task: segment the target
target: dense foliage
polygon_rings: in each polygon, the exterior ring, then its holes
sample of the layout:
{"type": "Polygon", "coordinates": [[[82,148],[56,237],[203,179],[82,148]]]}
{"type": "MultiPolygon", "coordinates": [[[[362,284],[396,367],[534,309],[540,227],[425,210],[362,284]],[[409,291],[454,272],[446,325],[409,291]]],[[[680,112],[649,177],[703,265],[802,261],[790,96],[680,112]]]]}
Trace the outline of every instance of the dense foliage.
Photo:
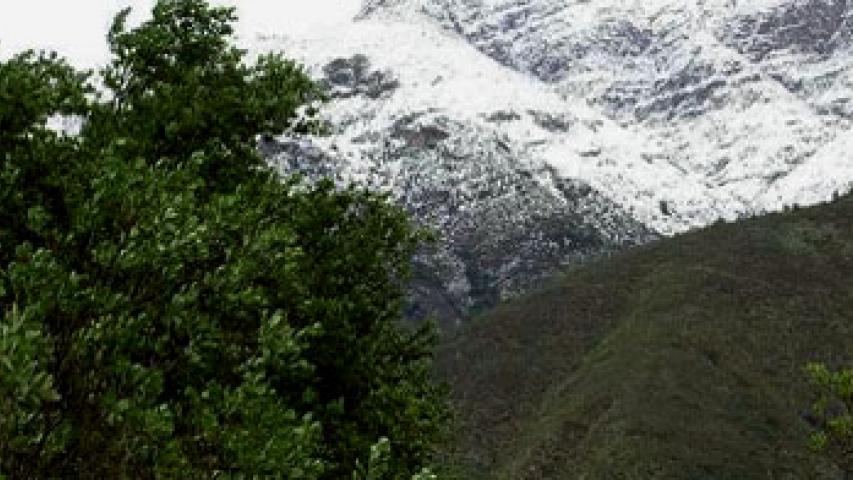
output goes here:
{"type": "Polygon", "coordinates": [[[273,53],[244,64],[244,53],[229,44],[235,11],[209,7],[203,0],[159,0],[149,21],[128,30],[125,11],[117,17],[108,37],[114,60],[103,71],[103,89],[96,93],[89,73],[80,73],[55,56],[26,52],[0,64],[0,477],[195,478],[266,475],[295,479],[334,478],[409,478],[428,463],[447,413],[442,392],[430,380],[430,331],[407,332],[396,326],[411,255],[421,238],[404,213],[380,196],[353,188],[339,189],[329,182],[309,184],[297,178],[283,179],[265,166],[255,147],[258,135],[317,130],[312,104],[321,94],[299,66],[273,53]],[[70,135],[47,126],[57,115],[80,122],[81,131],[70,135]]]}
{"type": "Polygon", "coordinates": [[[815,430],[811,437],[812,448],[830,458],[847,476],[853,475],[853,369],[830,370],[824,363],[812,363],[807,366],[807,371],[816,388],[817,398],[813,406],[813,410],[818,419],[815,430]]]}

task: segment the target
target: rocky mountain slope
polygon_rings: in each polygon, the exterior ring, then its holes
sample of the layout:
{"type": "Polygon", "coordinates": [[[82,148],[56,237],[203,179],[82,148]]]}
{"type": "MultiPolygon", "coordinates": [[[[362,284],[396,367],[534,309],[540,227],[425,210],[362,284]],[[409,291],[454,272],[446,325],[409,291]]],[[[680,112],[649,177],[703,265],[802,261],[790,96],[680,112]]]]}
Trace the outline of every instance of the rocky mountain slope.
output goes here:
{"type": "Polygon", "coordinates": [[[845,0],[642,0],[367,0],[355,18],[319,31],[268,35],[253,43],[257,49],[279,49],[305,63],[329,88],[332,100],[325,110],[335,135],[320,139],[281,138],[264,146],[272,159],[286,168],[326,174],[388,191],[441,236],[438,244],[421,257],[412,316],[433,312],[452,323],[529,288],[560,267],[580,259],[712,223],[780,209],[788,204],[812,204],[849,190],[853,184],[853,133],[853,3],[845,0]]]}

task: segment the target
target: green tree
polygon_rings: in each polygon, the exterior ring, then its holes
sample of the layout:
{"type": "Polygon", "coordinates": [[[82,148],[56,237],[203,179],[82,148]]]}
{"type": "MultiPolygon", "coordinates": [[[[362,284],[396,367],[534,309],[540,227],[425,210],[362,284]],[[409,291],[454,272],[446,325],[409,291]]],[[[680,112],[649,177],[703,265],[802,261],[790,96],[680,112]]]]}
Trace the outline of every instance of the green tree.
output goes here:
{"type": "Polygon", "coordinates": [[[818,420],[815,426],[815,430],[810,439],[812,448],[825,455],[839,467],[844,473],[846,478],[853,477],[853,369],[842,369],[835,371],[830,370],[825,364],[813,363],[805,367],[816,389],[817,398],[813,406],[813,410],[818,420]]]}
{"type": "Polygon", "coordinates": [[[314,104],[322,95],[299,66],[278,55],[266,55],[249,65],[230,41],[234,9],[210,7],[202,0],[159,0],[150,20],[131,30],[126,27],[127,10],[118,15],[107,37],[114,59],[102,72],[104,91],[96,92],[89,72],[78,72],[54,55],[26,52],[0,64],[0,477],[205,478],[215,476],[277,476],[294,479],[349,478],[381,457],[370,478],[410,478],[428,464],[447,417],[445,394],[430,380],[432,330],[406,331],[397,326],[411,259],[422,238],[403,211],[382,196],[356,188],[282,177],[265,165],[255,149],[258,136],[283,132],[311,133],[319,130],[314,104]],[[79,135],[68,135],[46,127],[53,115],[75,116],[83,125],[79,135]]]}

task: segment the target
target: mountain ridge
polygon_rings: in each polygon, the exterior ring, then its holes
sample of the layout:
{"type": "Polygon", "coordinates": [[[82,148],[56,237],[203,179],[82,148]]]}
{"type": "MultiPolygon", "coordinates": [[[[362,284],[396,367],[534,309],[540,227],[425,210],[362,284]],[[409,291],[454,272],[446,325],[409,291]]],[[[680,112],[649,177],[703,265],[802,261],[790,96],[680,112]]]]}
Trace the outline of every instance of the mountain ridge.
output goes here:
{"type": "Polygon", "coordinates": [[[286,165],[310,165],[320,151],[331,175],[391,193],[423,223],[439,231],[441,256],[427,262],[441,265],[438,282],[429,288],[452,300],[452,309],[423,308],[461,320],[454,312],[471,312],[524,292],[563,266],[590,257],[714,223],[827,200],[853,187],[853,164],[847,154],[853,146],[853,55],[850,25],[853,6],[838,0],[707,1],[684,4],[670,0],[648,2],[520,0],[378,0],[365,2],[356,18],[331,31],[265,37],[257,42],[257,49],[282,49],[308,66],[314,76],[329,85],[332,100],[325,110],[334,135],[324,139],[300,139],[310,153],[292,146],[271,160],[286,165]],[[463,239],[479,235],[477,231],[495,231],[502,247],[478,253],[463,239]],[[553,211],[540,222],[526,221],[541,211],[553,211]],[[567,195],[559,187],[565,183],[580,187],[567,195]]]}

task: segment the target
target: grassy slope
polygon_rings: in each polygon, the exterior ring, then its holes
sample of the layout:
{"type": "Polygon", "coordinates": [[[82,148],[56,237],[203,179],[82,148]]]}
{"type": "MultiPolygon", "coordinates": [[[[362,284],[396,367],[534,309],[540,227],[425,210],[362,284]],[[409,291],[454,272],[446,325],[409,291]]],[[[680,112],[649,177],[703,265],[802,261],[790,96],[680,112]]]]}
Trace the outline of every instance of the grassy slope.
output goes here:
{"type": "Polygon", "coordinates": [[[544,289],[487,313],[459,336],[444,343],[439,365],[453,387],[461,424],[457,456],[469,470],[463,475],[473,478],[699,479],[820,478],[826,468],[803,447],[808,428],[800,415],[811,399],[802,367],[809,360],[823,360],[835,364],[853,362],[853,197],[832,204],[713,227],[592,262],[568,272],[544,289]]]}

